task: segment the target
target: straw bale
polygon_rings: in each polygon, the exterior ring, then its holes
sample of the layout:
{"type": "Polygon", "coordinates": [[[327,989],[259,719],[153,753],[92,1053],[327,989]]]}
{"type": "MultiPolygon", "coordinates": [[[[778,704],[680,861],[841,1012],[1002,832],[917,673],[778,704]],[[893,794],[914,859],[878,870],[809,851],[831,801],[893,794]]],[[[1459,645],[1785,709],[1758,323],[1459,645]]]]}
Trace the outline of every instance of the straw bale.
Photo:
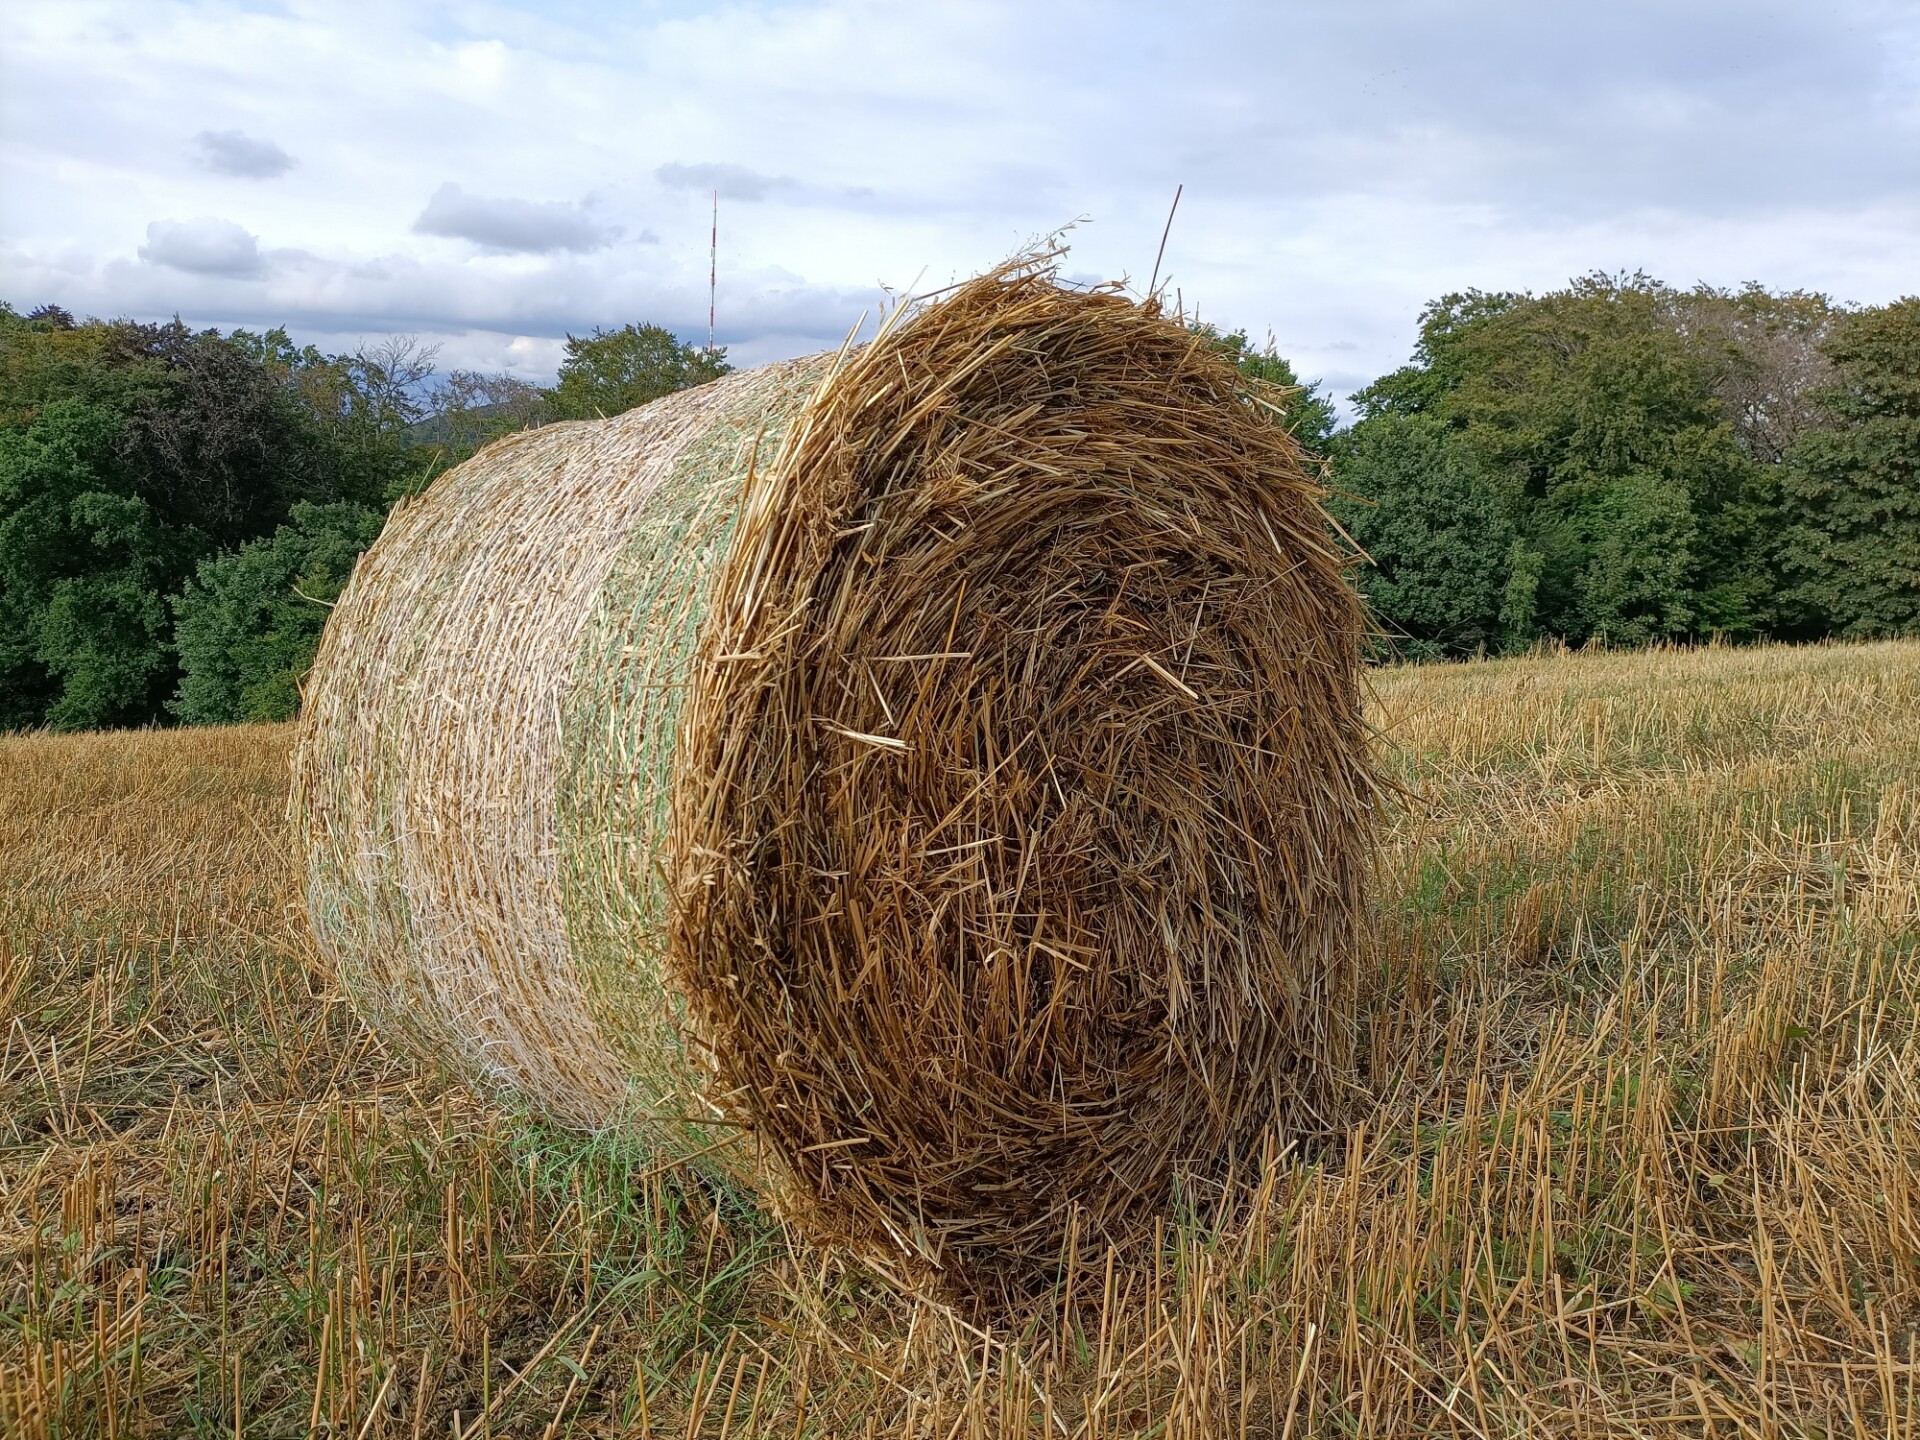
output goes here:
{"type": "Polygon", "coordinates": [[[1308,471],[1263,394],[1157,307],[1059,286],[1046,263],[1030,260],[902,312],[868,346],[733,375],[609,420],[547,427],[493,445],[396,513],[333,613],[306,696],[293,799],[314,931],[376,1027],[482,1083],[523,1093],[575,1124],[644,1126],[667,1152],[731,1170],[807,1229],[979,1295],[1025,1288],[1064,1250],[1137,1235],[1187,1174],[1214,1175],[1271,1129],[1294,1137],[1326,1125],[1351,1085],[1356,955],[1373,790],[1360,705],[1360,616],[1308,471]]]}

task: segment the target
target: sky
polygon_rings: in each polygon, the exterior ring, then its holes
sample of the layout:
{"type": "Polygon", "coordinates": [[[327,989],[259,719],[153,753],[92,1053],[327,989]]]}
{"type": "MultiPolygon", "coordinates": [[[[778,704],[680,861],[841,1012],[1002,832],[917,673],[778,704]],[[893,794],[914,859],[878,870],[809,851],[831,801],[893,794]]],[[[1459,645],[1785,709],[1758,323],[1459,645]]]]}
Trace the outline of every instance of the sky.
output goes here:
{"type": "Polygon", "coordinates": [[[0,46],[0,297],[22,309],[53,301],[78,313],[286,329],[332,351],[402,331],[440,345],[439,364],[550,379],[568,333],[650,321],[706,343],[711,195],[719,191],[718,338],[739,365],[830,347],[899,295],[952,283],[1069,224],[1066,276],[1148,286],[1176,187],[1183,187],[1159,273],[1190,313],[1265,340],[1340,397],[1408,359],[1423,304],[1465,287],[1542,290],[1589,271],[1644,270],[1673,284],[1815,289],[1860,304],[1920,291],[1920,4],[1913,0],[1611,0],[1189,0],[1176,4],[974,0],[812,0],[750,4],[306,0],[9,0],[0,46]]]}

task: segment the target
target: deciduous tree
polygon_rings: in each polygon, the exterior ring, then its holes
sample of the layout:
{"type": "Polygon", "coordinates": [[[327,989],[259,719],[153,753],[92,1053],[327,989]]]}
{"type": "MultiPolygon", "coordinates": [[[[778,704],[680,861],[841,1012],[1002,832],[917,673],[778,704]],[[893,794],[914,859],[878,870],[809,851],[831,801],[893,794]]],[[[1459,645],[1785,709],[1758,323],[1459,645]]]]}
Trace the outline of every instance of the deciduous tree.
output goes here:
{"type": "Polygon", "coordinates": [[[715,379],[729,371],[724,348],[710,351],[680,342],[672,332],[660,326],[630,324],[613,331],[596,328],[586,337],[569,335],[557,382],[548,398],[554,418],[581,419],[615,415],[682,389],[715,379]]]}
{"type": "Polygon", "coordinates": [[[1470,450],[1442,425],[1420,416],[1390,414],[1355,429],[1335,444],[1335,466],[1340,492],[1333,503],[1337,518],[1371,561],[1359,570],[1357,580],[1379,622],[1399,653],[1418,659],[1468,655],[1499,647],[1502,605],[1515,535],[1499,497],[1470,450]]]}
{"type": "Polygon", "coordinates": [[[1838,323],[1824,350],[1835,371],[1835,382],[1819,394],[1831,427],[1805,433],[1793,447],[1784,485],[1791,521],[1786,548],[1792,598],[1816,619],[1852,636],[1920,633],[1920,297],[1906,297],[1890,305],[1856,312],[1838,323]]]}
{"type": "Polygon", "coordinates": [[[203,561],[173,604],[178,619],[175,632],[182,676],[168,710],[189,724],[289,719],[297,710],[300,682],[311,665],[330,604],[337,599],[359,554],[377,537],[383,520],[379,513],[352,503],[318,505],[302,501],[274,535],[203,561]]]}

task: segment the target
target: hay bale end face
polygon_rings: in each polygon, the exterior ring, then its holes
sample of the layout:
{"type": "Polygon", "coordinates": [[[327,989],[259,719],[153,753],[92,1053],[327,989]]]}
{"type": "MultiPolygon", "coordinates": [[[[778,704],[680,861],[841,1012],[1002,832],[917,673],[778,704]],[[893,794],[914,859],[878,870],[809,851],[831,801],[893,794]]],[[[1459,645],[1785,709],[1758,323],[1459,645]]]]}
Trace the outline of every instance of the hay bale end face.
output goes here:
{"type": "Polygon", "coordinates": [[[1372,791],[1359,697],[1360,614],[1298,450],[1228,363],[1149,306],[1059,287],[1033,263],[997,271],[905,316],[862,349],[745,371],[610,420],[548,427],[495,444],[396,513],[333,613],[306,697],[293,798],[314,930],[375,1025],[482,1082],[519,1090],[574,1123],[645,1125],[666,1150],[732,1168],[813,1233],[923,1268],[970,1292],[1018,1290],[1060,1256],[1069,1227],[1087,1246],[1127,1238],[1163,1210],[1181,1172],[1215,1173],[1268,1129],[1319,1127],[1350,1081],[1354,967],[1372,791]]]}

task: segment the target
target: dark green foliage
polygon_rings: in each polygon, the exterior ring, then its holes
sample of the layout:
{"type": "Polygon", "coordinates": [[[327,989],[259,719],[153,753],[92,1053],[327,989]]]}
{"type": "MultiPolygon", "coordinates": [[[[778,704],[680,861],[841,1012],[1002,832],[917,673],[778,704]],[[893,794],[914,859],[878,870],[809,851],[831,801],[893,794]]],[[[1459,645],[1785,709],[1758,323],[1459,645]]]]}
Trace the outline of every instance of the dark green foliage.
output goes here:
{"type": "Polygon", "coordinates": [[[1696,521],[1687,493],[1656,469],[1648,468],[1555,497],[1563,517],[1543,533],[1543,581],[1549,576],[1558,583],[1549,591],[1543,583],[1541,612],[1551,633],[1615,645],[1636,645],[1688,635],[1696,624],[1698,594],[1690,579],[1695,572],[1696,521]]]}
{"type": "Polygon", "coordinates": [[[1543,555],[1516,538],[1509,549],[1507,560],[1507,578],[1503,589],[1498,617],[1502,650],[1509,654],[1525,650],[1538,634],[1538,592],[1545,561],[1543,555]]]}
{"type": "Polygon", "coordinates": [[[1859,312],[1840,321],[1824,348],[1836,378],[1818,397],[1832,428],[1809,430],[1794,445],[1783,484],[1790,521],[1785,548],[1792,600],[1801,610],[1848,636],[1920,633],[1920,297],[1908,297],[1889,305],[1859,312]]]}
{"type": "Polygon", "coordinates": [[[168,665],[168,617],[162,595],[188,558],[207,545],[203,533],[173,525],[141,494],[119,452],[123,418],[101,403],[61,398],[39,408],[27,424],[0,430],[0,726],[46,724],[61,730],[138,723],[152,714],[168,665]]]}
{"type": "Polygon", "coordinates": [[[113,325],[107,363],[153,374],[126,415],[121,444],[129,470],[168,522],[195,528],[221,547],[237,544],[282,520],[298,498],[377,499],[389,474],[403,463],[398,451],[381,445],[384,432],[377,419],[364,414],[364,381],[343,362],[294,346],[282,332],[191,332],[177,320],[165,325],[113,325]]]}
{"type": "Polygon", "coordinates": [[[1372,561],[1357,573],[1360,587],[1400,653],[1415,658],[1467,655],[1498,647],[1515,537],[1500,498],[1466,445],[1441,425],[1418,415],[1385,414],[1341,437],[1333,457],[1341,490],[1332,503],[1336,518],[1372,561]]]}
{"type": "Polygon", "coordinates": [[[679,341],[671,332],[658,325],[628,325],[612,332],[597,328],[587,337],[569,336],[556,387],[548,393],[548,408],[553,419],[583,419],[615,415],[671,393],[715,379],[729,371],[724,348],[710,352],[679,341]]]}
{"type": "MultiPolygon", "coordinates": [[[[1354,396],[1362,414],[1354,435],[1413,416],[1444,428],[1472,453],[1498,494],[1517,541],[1497,616],[1503,646],[1521,647],[1543,632],[1573,643],[1643,644],[1653,640],[1762,633],[1775,622],[1778,479],[1770,447],[1803,425],[1812,340],[1830,312],[1820,297],[1673,290],[1645,277],[1595,275],[1543,296],[1473,291],[1441,298],[1425,312],[1414,362],[1354,396]]],[[[1402,623],[1383,601],[1385,619],[1402,623]]]]}
{"type": "Polygon", "coordinates": [[[725,352],[699,352],[652,325],[570,339],[559,387],[550,391],[507,376],[457,371],[432,388],[434,351],[405,336],[342,357],[295,345],[284,332],[193,331],[181,323],[79,322],[55,305],[23,315],[0,302],[0,728],[140,725],[174,717],[198,723],[289,716],[326,612],[390,504],[505,433],[557,417],[614,413],[726,372],[725,352]]]}
{"type": "Polygon", "coordinates": [[[270,532],[304,502],[377,506],[413,464],[407,377],[375,356],[331,357],[294,345],[283,333],[191,331],[177,321],[160,325],[74,320],[51,306],[26,317],[0,305],[0,727],[47,725],[63,730],[159,720],[178,677],[169,596],[177,595],[202,559],[270,532]]]}
{"type": "Polygon", "coordinates": [[[168,709],[189,724],[290,719],[298,707],[299,683],[312,662],[329,606],[339,595],[359,554],[376,538],[383,522],[380,513],[350,502],[325,505],[298,502],[290,522],[266,538],[201,562],[196,576],[173,603],[178,618],[175,633],[182,678],[168,709]]]}

